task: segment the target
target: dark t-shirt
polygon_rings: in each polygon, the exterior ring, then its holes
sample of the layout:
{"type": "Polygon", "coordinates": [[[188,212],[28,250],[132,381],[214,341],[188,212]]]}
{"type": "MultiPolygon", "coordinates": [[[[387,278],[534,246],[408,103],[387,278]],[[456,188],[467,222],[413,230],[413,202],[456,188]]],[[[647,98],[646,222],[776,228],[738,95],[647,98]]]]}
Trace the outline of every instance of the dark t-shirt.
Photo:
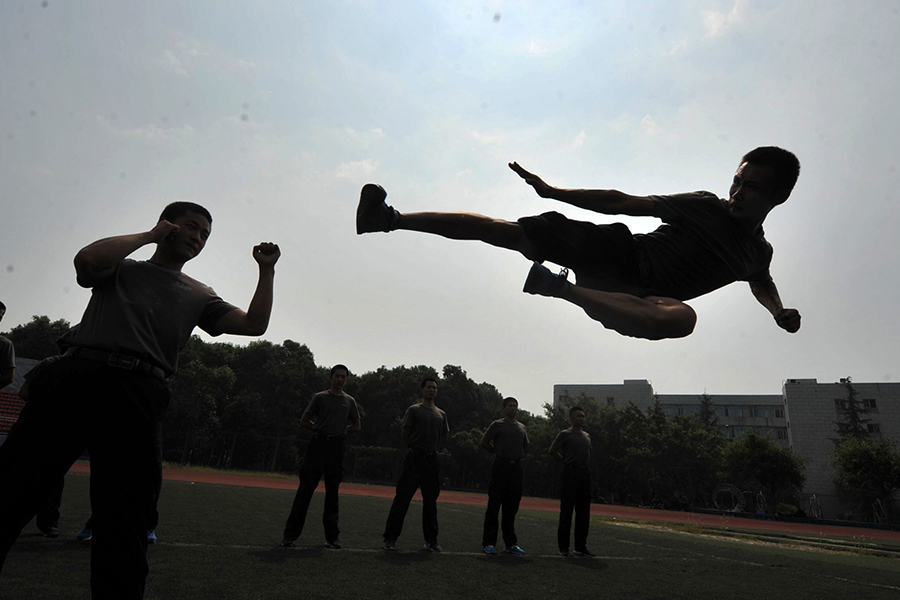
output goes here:
{"type": "Polygon", "coordinates": [[[7,338],[3,336],[0,336],[0,369],[4,370],[9,369],[14,369],[16,364],[14,346],[12,342],[7,338]]]}
{"type": "Polygon", "coordinates": [[[584,431],[573,431],[571,427],[560,432],[555,439],[552,445],[562,455],[564,464],[568,465],[589,466],[591,455],[591,442],[589,434],[584,431]]]}
{"type": "Polygon", "coordinates": [[[359,420],[358,408],[354,398],[343,392],[339,397],[328,390],[315,394],[304,412],[312,418],[314,432],[335,436],[342,436],[346,434],[347,426],[352,422],[359,420]]]}
{"type": "Polygon", "coordinates": [[[524,455],[524,447],[529,443],[525,426],[517,421],[511,422],[504,418],[492,422],[484,435],[485,442],[493,440],[494,454],[500,458],[510,460],[520,460],[524,455]]]}
{"type": "Polygon", "coordinates": [[[91,299],[71,340],[72,345],[131,355],[160,367],[168,376],[176,371],[178,351],[184,347],[196,325],[213,336],[212,329],[216,322],[235,307],[221,299],[213,289],[181,272],[149,262],[124,259],[118,265],[114,274],[102,283],[93,287],[91,299]]]}
{"type": "Polygon", "coordinates": [[[760,227],[754,234],[748,234],[730,217],[725,201],[708,192],[696,192],[667,196],[650,196],[654,203],[654,214],[665,223],[651,233],[634,235],[639,247],[639,259],[648,294],[686,300],[705,294],[738,280],[764,282],[771,280],[769,268],[773,252],[760,227]]]}
{"type": "Polygon", "coordinates": [[[404,428],[410,427],[410,433],[407,447],[429,453],[439,452],[443,436],[450,431],[446,413],[437,407],[428,407],[421,404],[416,404],[409,407],[404,416],[402,424],[404,428]]]}

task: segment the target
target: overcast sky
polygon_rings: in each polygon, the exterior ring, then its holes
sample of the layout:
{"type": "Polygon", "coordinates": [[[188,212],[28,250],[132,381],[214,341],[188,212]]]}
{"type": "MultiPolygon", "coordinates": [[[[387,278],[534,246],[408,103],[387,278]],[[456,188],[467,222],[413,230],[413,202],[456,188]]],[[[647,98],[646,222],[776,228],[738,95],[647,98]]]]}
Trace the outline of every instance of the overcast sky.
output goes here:
{"type": "MultiPolygon", "coordinates": [[[[620,383],[625,379],[649,379],[658,393],[780,393],[785,378],[898,381],[898,148],[900,144],[900,4],[896,1],[625,0],[619,1],[286,1],[246,2],[9,0],[0,4],[0,299],[8,306],[3,331],[41,314],[78,322],[91,293],[77,286],[71,260],[79,248],[100,237],[149,230],[170,200],[198,201],[214,214],[213,234],[204,252],[184,270],[245,309],[257,282],[251,247],[262,240],[280,244],[275,306],[266,340],[307,343],[321,366],[343,361],[357,374],[383,366],[460,364],[476,382],[488,381],[535,413],[551,398],[554,383],[620,383]],[[771,269],[786,306],[799,308],[804,324],[795,336],[782,331],[740,282],[691,302],[699,317],[693,336],[656,342],[626,338],[605,329],[568,302],[521,293],[530,263],[518,254],[473,242],[455,242],[412,232],[356,236],[353,221],[360,187],[368,181],[382,183],[398,210],[466,210],[508,219],[555,209],[583,220],[615,220],[540,198],[505,166],[512,159],[560,187],[613,188],[636,194],[709,190],[724,198],[741,155],[759,145],[779,145],[797,153],[803,169],[791,200],[771,213],[764,230],[775,251],[771,269]]],[[[653,230],[658,220],[623,218],[635,233],[653,230]]],[[[245,344],[247,339],[223,335],[222,341],[245,344]]],[[[149,246],[133,256],[149,258],[149,246]]]]}

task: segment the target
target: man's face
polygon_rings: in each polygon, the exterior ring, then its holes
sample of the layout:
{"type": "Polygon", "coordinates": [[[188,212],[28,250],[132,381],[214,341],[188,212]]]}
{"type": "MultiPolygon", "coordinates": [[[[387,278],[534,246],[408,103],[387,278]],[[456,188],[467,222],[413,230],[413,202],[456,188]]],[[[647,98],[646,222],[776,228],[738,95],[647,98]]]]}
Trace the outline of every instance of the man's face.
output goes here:
{"type": "Polygon", "coordinates": [[[585,414],[583,410],[577,410],[570,414],[570,421],[574,427],[575,426],[579,428],[583,427],[585,420],[585,414]]]}
{"type": "Polygon", "coordinates": [[[769,211],[780,199],[780,194],[776,188],[776,174],[774,168],[745,162],[739,166],[735,174],[730,190],[728,205],[729,214],[735,219],[755,224],[761,223],[769,211]]]}
{"type": "Polygon", "coordinates": [[[336,369],[331,376],[332,388],[338,390],[342,390],[347,381],[349,376],[348,372],[342,369],[336,369]]]}
{"type": "Polygon", "coordinates": [[[197,256],[203,249],[211,232],[211,224],[204,216],[193,212],[189,212],[177,218],[173,223],[179,227],[177,231],[169,234],[164,241],[172,252],[185,262],[197,256]]]}
{"type": "Polygon", "coordinates": [[[437,384],[433,381],[428,381],[422,389],[423,399],[430,400],[434,400],[436,396],[437,392],[437,384]]]}
{"type": "Polygon", "coordinates": [[[508,419],[513,419],[517,416],[518,406],[517,402],[513,401],[509,401],[511,402],[506,403],[504,407],[504,414],[508,419]]]}

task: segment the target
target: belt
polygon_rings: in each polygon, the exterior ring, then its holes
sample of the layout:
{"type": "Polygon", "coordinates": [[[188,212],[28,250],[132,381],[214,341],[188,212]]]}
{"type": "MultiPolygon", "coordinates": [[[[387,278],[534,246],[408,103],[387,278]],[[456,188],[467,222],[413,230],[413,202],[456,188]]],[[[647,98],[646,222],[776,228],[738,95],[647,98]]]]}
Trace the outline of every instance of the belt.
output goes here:
{"type": "Polygon", "coordinates": [[[518,465],[521,459],[511,459],[500,457],[494,457],[496,461],[502,464],[514,465],[518,465]]]}
{"type": "Polygon", "coordinates": [[[72,347],[65,352],[64,356],[75,357],[102,363],[115,368],[138,371],[150,375],[164,381],[166,376],[164,371],[160,368],[148,362],[126,354],[108,352],[85,347],[72,347]]]}
{"type": "Polygon", "coordinates": [[[333,435],[321,433],[314,434],[314,439],[329,441],[337,440],[341,441],[345,440],[346,436],[342,435],[333,435]]]}

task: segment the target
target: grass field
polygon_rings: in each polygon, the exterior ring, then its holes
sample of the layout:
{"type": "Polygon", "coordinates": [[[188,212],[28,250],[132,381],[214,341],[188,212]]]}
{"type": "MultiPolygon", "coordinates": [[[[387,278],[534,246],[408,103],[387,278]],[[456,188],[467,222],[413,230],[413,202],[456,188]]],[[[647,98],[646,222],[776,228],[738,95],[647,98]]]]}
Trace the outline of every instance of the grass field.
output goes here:
{"type": "MultiPolygon", "coordinates": [[[[160,506],[159,544],[149,549],[150,572],[147,599],[207,599],[354,598],[379,600],[397,598],[535,598],[696,599],[783,598],[792,600],[833,598],[892,599],[900,598],[900,559],[858,554],[842,554],[755,543],[593,520],[588,545],[599,558],[590,560],[556,556],[556,513],[523,510],[516,521],[521,544],[529,554],[524,557],[482,555],[480,545],[483,506],[438,504],[443,555],[421,553],[421,504],[412,505],[395,555],[381,551],[381,534],[391,500],[347,495],[341,498],[342,551],[325,550],[321,522],[322,494],[315,494],[304,533],[294,549],[277,546],[293,495],[290,491],[165,481],[160,506]]],[[[27,526],[9,556],[0,581],[0,599],[89,599],[89,545],[73,539],[89,513],[88,476],[71,474],[67,477],[60,539],[43,539],[32,524],[27,526]]]]}

